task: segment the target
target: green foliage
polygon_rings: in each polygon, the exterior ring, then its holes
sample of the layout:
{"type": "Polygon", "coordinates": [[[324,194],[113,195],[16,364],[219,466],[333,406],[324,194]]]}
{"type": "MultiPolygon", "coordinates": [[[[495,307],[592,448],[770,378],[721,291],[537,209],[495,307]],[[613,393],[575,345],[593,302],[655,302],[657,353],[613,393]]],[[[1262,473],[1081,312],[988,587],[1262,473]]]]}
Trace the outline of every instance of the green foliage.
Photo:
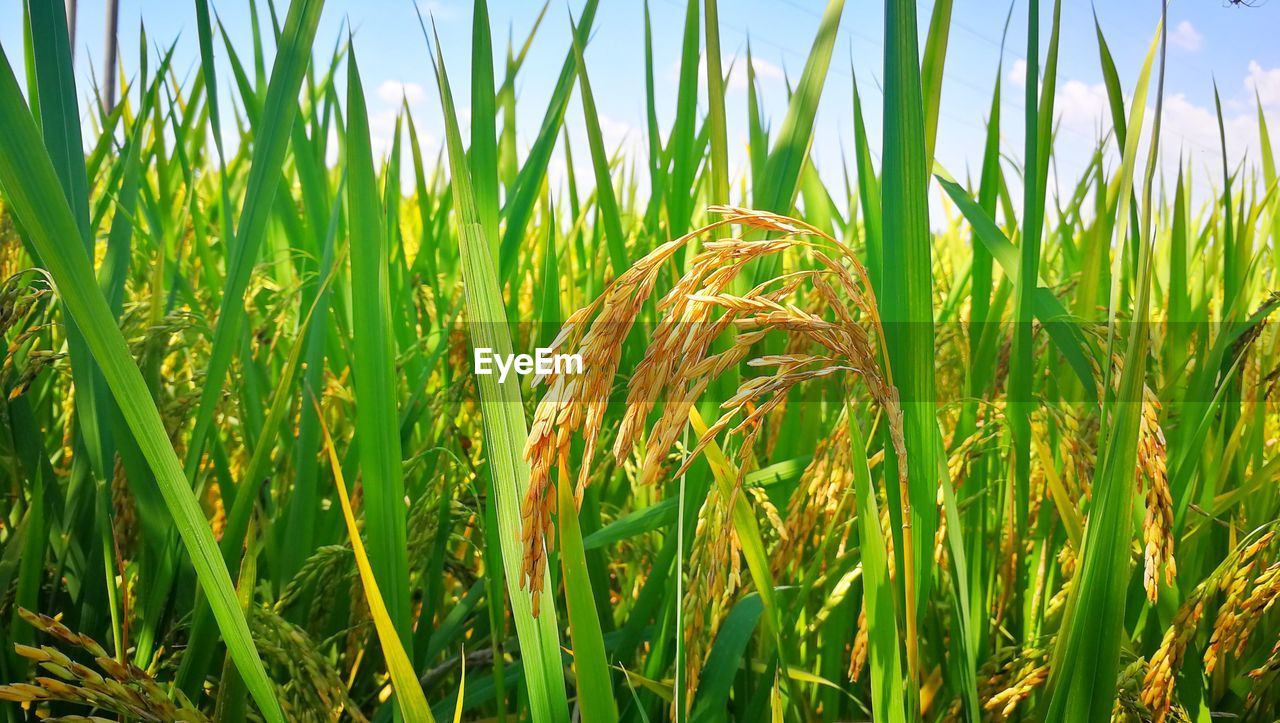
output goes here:
{"type": "MultiPolygon", "coordinates": [[[[1164,94],[1163,26],[1139,68],[1118,67],[1096,20],[1094,39],[1111,117],[1078,178],[1054,177],[1059,53],[1079,54],[1073,3],[1029,3],[1021,148],[1001,140],[1011,124],[997,69],[977,178],[954,177],[934,160],[945,133],[953,2],[932,3],[926,31],[914,0],[886,0],[883,67],[854,67],[853,107],[825,106],[846,3],[826,2],[781,118],[768,118],[756,47],[728,57],[721,30],[740,24],[729,4],[710,0],[644,8],[645,55],[644,66],[645,143],[605,147],[602,49],[591,34],[611,18],[589,0],[567,10],[547,4],[496,66],[489,2],[473,3],[468,63],[470,128],[461,128],[443,52],[433,36],[416,52],[438,88],[444,147],[429,147],[420,114],[401,106],[386,155],[378,155],[356,52],[378,39],[344,33],[323,53],[315,47],[321,0],[253,6],[252,36],[234,37],[205,0],[193,3],[199,68],[179,73],[174,44],[127,51],[121,105],[105,111],[76,86],[62,1],[23,2],[23,51],[0,57],[0,565],[0,716],[301,720],[708,721],[1197,720],[1264,717],[1277,706],[1280,567],[1276,382],[1280,201],[1271,136],[1259,99],[1260,156],[1204,174],[1158,144],[1164,94]],[[571,338],[587,307],[616,284],[636,283],[648,296],[622,299],[629,336],[599,342],[617,368],[588,399],[538,428],[555,394],[527,378],[472,375],[473,348],[527,351],[571,338]],[[546,17],[571,29],[547,97],[531,97],[527,60],[546,17]],[[638,379],[699,369],[738,353],[718,376],[685,380],[690,397],[626,401],[638,379]],[[824,113],[848,116],[845,158],[813,141],[824,113]],[[555,439],[550,476],[536,477],[530,429],[555,439]],[[750,394],[789,375],[804,376],[775,403],[750,394]],[[866,354],[835,360],[814,341],[844,339],[866,354]],[[721,227],[723,206],[753,207],[806,221],[740,214],[721,227]],[[696,271],[724,286],[690,291],[676,281],[696,271]],[[542,113],[527,137],[514,124],[526,104],[542,113]],[[711,419],[748,397],[750,421],[711,419]],[[655,48],[680,48],[674,83],[655,48]],[[583,428],[575,413],[599,420],[597,437],[559,433],[583,428]],[[709,334],[657,347],[675,328],[709,334]],[[527,576],[530,549],[546,556],[537,580],[527,576]],[[683,248],[663,245],[697,228],[704,232],[683,248]],[[586,147],[568,145],[579,118],[586,147]]],[[[1219,144],[1231,139],[1227,97],[1219,102],[1219,144]]]]}

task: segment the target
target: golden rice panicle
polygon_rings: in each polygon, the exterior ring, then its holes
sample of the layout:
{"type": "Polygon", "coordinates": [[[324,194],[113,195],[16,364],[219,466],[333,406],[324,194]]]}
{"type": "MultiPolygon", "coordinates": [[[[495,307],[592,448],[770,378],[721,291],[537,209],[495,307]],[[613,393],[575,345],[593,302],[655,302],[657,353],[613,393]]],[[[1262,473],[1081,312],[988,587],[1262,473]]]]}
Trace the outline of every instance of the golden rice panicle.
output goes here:
{"type": "MultiPolygon", "coordinates": [[[[718,487],[713,485],[699,510],[688,570],[687,592],[681,602],[686,661],[685,674],[686,694],[684,698],[687,707],[692,704],[706,659],[728,606],[742,583],[740,544],[731,518],[734,501],[722,496],[718,487]]],[[[672,719],[679,718],[673,706],[672,719]]]]}
{"type": "Polygon", "coordinates": [[[886,558],[888,569],[888,579],[892,582],[897,580],[897,568],[895,554],[895,543],[892,535],[886,532],[892,529],[887,496],[887,489],[883,489],[878,493],[879,503],[880,526],[885,533],[886,558]]]}
{"type": "Polygon", "coordinates": [[[1247,547],[1234,561],[1234,568],[1229,575],[1224,575],[1220,585],[1225,597],[1215,617],[1212,634],[1204,655],[1205,673],[1211,675],[1227,652],[1233,650],[1244,632],[1246,620],[1242,615],[1244,602],[1249,591],[1251,574],[1257,563],[1257,555],[1270,544],[1273,534],[1269,532],[1247,547]]]}
{"type": "MultiPolygon", "coordinates": [[[[769,310],[743,318],[741,323],[747,329],[773,329],[806,336],[825,348],[831,356],[795,356],[777,355],[753,360],[752,366],[774,366],[778,368],[773,376],[752,378],[743,383],[736,395],[722,404],[725,411],[700,442],[699,449],[727,426],[732,418],[745,410],[750,410],[730,433],[737,433],[749,428],[754,432],[760,420],[780,403],[786,392],[799,383],[841,372],[860,377],[867,385],[873,399],[885,410],[893,446],[900,453],[905,453],[901,411],[895,388],[885,383],[867,334],[856,324],[832,323],[792,306],[781,310],[769,310]]],[[[716,299],[717,303],[734,304],[740,300],[721,297],[716,299]]],[[[899,467],[899,481],[904,484],[907,472],[904,465],[899,467]]],[[[822,287],[821,277],[813,276],[812,280],[816,286],[822,287]]]]}
{"type": "Polygon", "coordinates": [[[997,624],[1001,623],[1007,613],[1018,585],[1017,580],[1018,560],[1022,553],[1022,548],[1016,535],[1012,507],[1005,516],[998,534],[999,548],[998,566],[996,572],[997,592],[994,608],[995,619],[997,624]]]}
{"type": "MultiPolygon", "coordinates": [[[[740,322],[750,328],[776,328],[803,335],[840,356],[848,366],[844,370],[855,372],[863,378],[876,402],[886,409],[893,446],[905,460],[905,444],[901,434],[901,408],[888,371],[882,373],[877,354],[865,330],[855,323],[850,312],[820,274],[809,274],[808,279],[825,299],[837,318],[838,324],[832,324],[791,305],[771,310],[758,309],[755,316],[740,322]]],[[[849,301],[865,315],[883,347],[883,330],[867,273],[850,248],[811,225],[766,212],[716,206],[711,210],[733,215],[732,222],[785,233],[811,235],[836,252],[847,265],[837,263],[815,243],[809,251],[825,273],[835,279],[849,301]]],[[[735,299],[721,297],[716,301],[730,307],[735,299]]],[[[907,480],[905,464],[899,471],[901,481],[907,480]]],[[[739,403],[751,400],[735,398],[739,403]]]]}
{"type": "MultiPolygon", "coordinates": [[[[779,366],[774,376],[748,379],[736,395],[722,405],[726,410],[699,442],[698,450],[727,427],[731,419],[745,409],[751,410],[730,433],[748,432],[741,449],[747,455],[763,418],[779,406],[790,388],[801,382],[842,371],[860,375],[866,381],[874,399],[887,410],[894,445],[902,452],[901,413],[896,404],[896,392],[884,379],[867,333],[856,323],[845,303],[851,302],[865,313],[882,341],[883,335],[864,269],[848,248],[812,227],[796,220],[765,213],[718,206],[714,211],[731,214],[732,222],[773,231],[814,236],[838,251],[858,275],[857,280],[846,267],[833,261],[817,244],[788,237],[756,243],[734,239],[706,243],[704,255],[726,253],[741,258],[786,250],[791,245],[804,243],[823,268],[816,272],[798,272],[777,292],[771,294],[764,291],[770,280],[743,296],[720,293],[699,294],[695,300],[718,305],[724,309],[722,320],[736,314],[738,329],[758,332],[773,330],[804,336],[829,351],[835,358],[789,356],[764,358],[752,363],[758,366],[779,366]],[[837,317],[835,324],[782,301],[803,277],[823,296],[837,317]],[[823,276],[833,276],[848,298],[841,301],[823,276]],[[808,364],[821,364],[818,368],[801,369],[808,364]]],[[[679,408],[654,424],[646,468],[650,475],[684,423],[679,408]]],[[[696,344],[697,351],[704,351],[710,335],[696,344]]],[[[699,393],[706,381],[700,378],[692,383],[699,393]]],[[[701,371],[695,363],[688,369],[701,371]]],[[[899,469],[904,481],[907,470],[899,469]]]]}
{"type": "Polygon", "coordinates": [[[115,554],[123,560],[131,559],[138,539],[140,522],[138,515],[137,502],[128,486],[128,480],[125,473],[123,461],[117,456],[113,471],[109,492],[112,506],[111,527],[115,554]]]}
{"type": "MultiPolygon", "coordinates": [[[[1149,601],[1153,603],[1158,599],[1159,584],[1162,577],[1165,585],[1172,585],[1177,574],[1174,553],[1172,500],[1167,473],[1167,452],[1166,441],[1159,420],[1160,402],[1154,391],[1144,384],[1142,394],[1136,478],[1139,489],[1146,488],[1145,513],[1143,525],[1144,590],[1149,601]]],[[[1124,364],[1122,357],[1115,353],[1111,359],[1113,390],[1118,391],[1124,364]]],[[[1096,361],[1093,365],[1099,400],[1104,398],[1103,376],[1096,361]]]]}
{"type": "MultiPolygon", "coordinates": [[[[798,243],[793,239],[786,238],[760,241],[725,239],[705,242],[703,251],[692,261],[692,269],[658,307],[667,313],[632,380],[623,430],[615,444],[615,454],[621,457],[638,438],[640,425],[664,388],[672,391],[661,416],[651,429],[640,479],[641,485],[657,481],[667,453],[684,428],[689,410],[712,380],[745,358],[752,345],[779,326],[759,321],[760,314],[787,313],[793,308],[784,303],[811,274],[804,272],[770,279],[741,295],[724,293],[747,262],[765,255],[783,252],[798,243]],[[733,324],[740,332],[729,350],[708,356],[712,342],[733,324]]],[[[726,413],[709,428],[687,466],[704,445],[725,429],[742,404],[757,401],[743,392],[756,386],[743,386],[726,413]]],[[[746,452],[758,431],[758,421],[782,402],[778,397],[733,431],[752,428],[742,447],[746,452]]],[[[746,384],[757,385],[765,383],[749,379],[746,384]]]]}
{"type": "Polygon", "coordinates": [[[865,599],[860,608],[857,624],[857,629],[852,646],[848,676],[851,682],[858,682],[862,672],[866,668],[869,648],[869,631],[866,614],[865,599]]]}
{"type": "Polygon", "coordinates": [[[522,576],[522,584],[527,587],[532,597],[533,614],[536,617],[540,609],[539,601],[543,583],[543,574],[546,563],[545,539],[550,525],[551,503],[549,472],[531,474],[530,485],[522,504],[521,539],[524,552],[522,576]]]}
{"type": "Polygon", "coordinates": [[[967,437],[954,447],[947,460],[948,475],[957,489],[961,488],[972,464],[978,457],[983,445],[990,441],[997,425],[986,423],[979,423],[976,429],[967,437]]]}
{"type": "Polygon", "coordinates": [[[1046,603],[1044,615],[1046,619],[1055,618],[1064,608],[1070,592],[1070,585],[1078,565],[1078,557],[1074,548],[1068,543],[1061,548],[1056,556],[1060,571],[1059,577],[1061,584],[1057,590],[1046,603]]]}
{"type": "MultiPolygon", "coordinates": [[[[687,421],[688,413],[712,380],[745,359],[751,347],[772,330],[807,339],[825,349],[826,355],[791,354],[755,360],[754,365],[775,367],[774,374],[749,379],[724,406],[726,411],[705,433],[690,461],[740,413],[743,417],[730,433],[744,433],[743,454],[749,454],[764,417],[776,408],[795,384],[842,371],[863,376],[874,398],[887,408],[895,444],[901,453],[901,413],[896,407],[896,394],[880,371],[870,336],[856,321],[854,309],[867,318],[883,339],[865,273],[850,251],[827,236],[860,277],[818,250],[813,253],[823,268],[772,279],[740,295],[726,291],[750,261],[806,244],[792,234],[815,235],[819,232],[799,222],[769,214],[722,208],[723,219],[658,248],[618,277],[595,302],[571,315],[552,347],[575,350],[582,355],[584,374],[534,380],[549,387],[536,410],[524,454],[532,470],[522,512],[525,583],[536,595],[546,562],[545,539],[550,529],[553,469],[559,468],[559,484],[566,483],[571,436],[581,431],[584,441],[577,491],[584,488],[596,447],[608,394],[628,331],[656,283],[659,269],[682,244],[732,222],[786,235],[781,238],[754,240],[732,238],[707,240],[684,274],[658,303],[660,322],[630,382],[624,416],[613,446],[615,460],[624,460],[639,441],[646,420],[660,398],[665,404],[650,430],[637,477],[640,484],[655,482],[687,421]],[[810,283],[836,317],[833,323],[788,302],[805,282],[810,283]],[[710,355],[711,344],[733,325],[740,331],[730,349],[710,355]],[[843,301],[826,277],[845,293],[843,301]]],[[[685,601],[689,668],[685,683],[695,690],[705,652],[701,641],[711,639],[740,581],[740,557],[729,514],[732,503],[714,489],[701,510],[690,569],[701,571],[692,578],[685,601]]],[[[789,527],[757,491],[748,490],[785,546],[792,537],[789,527]]],[[[829,487],[827,497],[834,501],[847,479],[829,487]]],[[[811,530],[812,519],[801,524],[811,530]]]]}
{"type": "MultiPolygon", "coordinates": [[[[821,605],[813,616],[804,627],[806,635],[817,635],[830,618],[831,614],[843,606],[852,591],[854,582],[861,579],[861,571],[856,567],[849,570],[832,585],[821,605]]],[[[818,583],[825,583],[828,579],[824,576],[819,576],[818,583]]]]}
{"type": "Polygon", "coordinates": [[[1026,648],[1003,665],[998,672],[989,679],[988,684],[995,692],[987,697],[983,705],[984,709],[993,713],[996,720],[1004,720],[1010,717],[1022,702],[1028,698],[1047,681],[1050,668],[1047,658],[1047,650],[1036,648],[1026,648]]]}
{"type": "Polygon", "coordinates": [[[758,486],[750,486],[744,488],[746,492],[754,501],[756,506],[760,509],[773,532],[777,536],[779,541],[784,541],[788,539],[789,534],[777,509],[764,489],[758,486]]]}
{"type": "Polygon", "coordinates": [[[567,462],[572,435],[585,424],[586,450],[582,459],[583,485],[611,384],[621,352],[622,343],[641,306],[650,293],[661,265],[678,246],[673,242],[661,246],[615,280],[599,299],[570,315],[550,347],[554,350],[571,349],[582,355],[582,375],[553,374],[533,379],[534,386],[543,385],[549,388],[536,407],[523,455],[530,468],[529,484],[522,506],[523,584],[533,593],[535,615],[545,567],[545,538],[549,528],[554,496],[551,491],[553,469],[567,462]]]}
{"type": "Polygon", "coordinates": [[[1046,663],[1024,669],[1010,687],[998,693],[989,700],[984,706],[987,710],[996,711],[1001,718],[1007,718],[1011,716],[1020,703],[1028,698],[1042,685],[1046,682],[1049,672],[1049,665],[1046,663]]]}
{"type": "Polygon", "coordinates": [[[206,717],[180,692],[172,700],[148,672],[129,662],[120,662],[109,656],[103,647],[87,635],[74,632],[54,618],[19,608],[18,612],[22,620],[65,645],[79,650],[91,657],[97,670],[74,660],[70,656],[54,647],[15,645],[15,652],[51,676],[36,675],[31,682],[0,686],[0,699],[18,703],[26,710],[33,710],[41,718],[47,717],[47,712],[36,707],[49,702],[69,703],[112,713],[127,719],[162,721],[207,721],[206,717]]]}
{"type": "MultiPolygon", "coordinates": [[[[785,217],[733,208],[716,208],[722,219],[661,246],[621,274],[595,302],[573,313],[552,346],[581,353],[584,373],[574,376],[549,376],[535,381],[549,387],[536,409],[524,455],[530,466],[530,483],[522,508],[523,583],[537,596],[546,564],[546,538],[551,528],[553,469],[559,469],[559,485],[568,483],[569,450],[574,433],[584,437],[576,490],[579,495],[588,479],[611,386],[627,333],[656,284],[661,268],[681,245],[731,223],[784,234],[781,238],[752,239],[726,238],[707,240],[688,264],[688,270],[658,302],[659,325],[629,384],[624,416],[612,449],[617,462],[628,458],[639,440],[646,420],[660,398],[664,406],[648,433],[637,476],[640,485],[658,480],[694,406],[713,379],[744,360],[753,345],[774,331],[822,348],[823,354],[784,354],[753,360],[752,366],[774,368],[773,374],[749,378],[723,406],[723,414],[705,431],[681,472],[722,432],[742,434],[740,474],[746,469],[765,416],[776,410],[794,385],[840,372],[865,380],[871,396],[885,411],[892,443],[900,459],[905,460],[902,414],[889,372],[881,369],[873,337],[858,321],[868,324],[882,347],[883,335],[867,275],[850,249],[812,227],[785,217]],[[803,246],[820,268],[779,276],[738,295],[727,291],[747,264],[763,256],[780,253],[803,246]],[[790,301],[806,283],[825,303],[834,320],[798,308],[790,301]],[[739,332],[729,349],[711,355],[711,344],[733,325],[739,332]],[[833,249],[841,262],[826,254],[833,249]]],[[[754,495],[785,546],[792,535],[775,510],[754,495]]],[[[730,536],[714,543],[717,557],[737,560],[730,536]]],[[[691,583],[690,600],[700,600],[705,579],[691,583]]],[[[847,479],[826,490],[828,500],[836,500],[847,479]]],[[[899,483],[906,485],[906,464],[900,464],[899,483]]],[[[722,597],[737,585],[720,587],[722,597]]],[[[803,520],[803,528],[811,529],[813,520],[803,520]]],[[[719,613],[711,611],[712,626],[719,613]]]]}
{"type": "Polygon", "coordinates": [[[1083,500],[1088,500],[1091,496],[1091,482],[1097,457],[1096,446],[1097,417],[1083,412],[1071,412],[1064,416],[1064,434],[1062,435],[1063,459],[1071,462],[1064,466],[1063,477],[1069,494],[1083,500]]]}
{"type": "Polygon", "coordinates": [[[1158,418],[1159,403],[1154,393],[1144,386],[1138,456],[1140,478],[1145,478],[1147,488],[1146,509],[1143,526],[1144,546],[1144,587],[1148,600],[1154,603],[1158,598],[1158,584],[1162,576],[1165,585],[1173,585],[1176,575],[1176,563],[1174,557],[1174,546],[1172,500],[1167,472],[1167,452],[1165,440],[1158,418]]]}
{"type": "Polygon", "coordinates": [[[1187,648],[1196,631],[1203,612],[1204,587],[1196,590],[1177,612],[1169,627],[1165,632],[1160,646],[1152,657],[1143,681],[1142,703],[1152,712],[1154,723],[1162,723],[1170,711],[1173,701],[1174,687],[1187,648]]]}
{"type": "MultiPolygon", "coordinates": [[[[1143,683],[1142,702],[1151,711],[1154,723],[1161,723],[1177,708],[1174,704],[1174,688],[1188,647],[1197,630],[1203,615],[1206,599],[1216,591],[1233,587],[1243,568],[1246,578],[1253,564],[1253,558],[1274,540],[1274,532],[1268,530],[1252,543],[1236,549],[1207,577],[1196,587],[1176,613],[1157,650],[1151,658],[1143,683]]],[[[1215,667],[1219,651],[1212,642],[1205,654],[1207,672],[1209,656],[1213,656],[1215,667]]],[[[1215,634],[1219,649],[1227,632],[1221,634],[1216,631],[1219,621],[1215,619],[1215,634]]],[[[1224,624],[1228,623],[1220,611],[1219,618],[1224,624]]]]}
{"type": "Polygon", "coordinates": [[[1251,633],[1265,613],[1269,612],[1280,597],[1280,561],[1276,561],[1260,573],[1254,582],[1252,591],[1242,605],[1239,613],[1240,629],[1237,639],[1234,655],[1239,658],[1243,655],[1251,633]]]}
{"type": "Polygon", "coordinates": [[[848,461],[850,452],[847,424],[838,420],[832,434],[820,440],[812,458],[801,475],[800,480],[788,503],[785,520],[786,537],[775,549],[771,558],[775,575],[791,562],[801,558],[801,553],[814,535],[820,519],[829,519],[833,516],[852,480],[852,472],[848,461]]]}
{"type": "Polygon", "coordinates": [[[582,373],[577,375],[553,374],[536,377],[532,384],[549,388],[537,406],[522,456],[530,466],[530,480],[522,506],[522,545],[524,552],[522,583],[533,593],[535,616],[546,562],[545,541],[551,527],[553,468],[568,469],[568,454],[573,435],[581,430],[585,443],[579,469],[576,493],[579,497],[588,480],[611,385],[616,374],[623,343],[645,301],[652,295],[662,268],[688,241],[729,222],[721,221],[662,244],[619,275],[596,300],[569,315],[550,347],[553,351],[569,350],[582,356],[582,373]]]}
{"type": "MultiPolygon", "coordinates": [[[[735,312],[727,312],[718,319],[711,320],[713,305],[706,301],[707,297],[719,293],[732,279],[731,275],[717,274],[718,280],[701,283],[708,270],[722,259],[729,261],[722,251],[708,249],[693,261],[693,270],[680,281],[659,307],[665,314],[630,384],[623,423],[614,446],[615,456],[620,459],[628,454],[639,438],[645,419],[660,397],[664,400],[662,413],[651,429],[638,482],[644,486],[657,481],[667,454],[684,428],[689,410],[712,380],[709,371],[727,368],[718,364],[707,364],[706,355],[713,341],[729,327],[735,312]]],[[[731,361],[740,361],[747,349],[736,344],[730,351],[731,361]]],[[[733,263],[729,267],[735,274],[740,265],[733,263]]]]}
{"type": "Polygon", "coordinates": [[[613,450],[616,459],[620,461],[628,455],[641,434],[645,420],[655,405],[662,389],[667,388],[679,368],[702,356],[697,343],[716,332],[716,327],[707,328],[710,308],[694,299],[703,286],[704,277],[724,259],[721,253],[709,259],[710,252],[704,251],[694,259],[691,268],[658,303],[658,310],[662,313],[644,357],[638,365],[629,385],[626,405],[613,450]]]}
{"type": "Polygon", "coordinates": [[[1280,638],[1278,638],[1266,660],[1262,664],[1248,673],[1249,678],[1253,681],[1253,685],[1246,698],[1245,706],[1246,718],[1260,710],[1264,703],[1273,703],[1276,697],[1277,691],[1276,681],[1280,673],[1280,638]]]}

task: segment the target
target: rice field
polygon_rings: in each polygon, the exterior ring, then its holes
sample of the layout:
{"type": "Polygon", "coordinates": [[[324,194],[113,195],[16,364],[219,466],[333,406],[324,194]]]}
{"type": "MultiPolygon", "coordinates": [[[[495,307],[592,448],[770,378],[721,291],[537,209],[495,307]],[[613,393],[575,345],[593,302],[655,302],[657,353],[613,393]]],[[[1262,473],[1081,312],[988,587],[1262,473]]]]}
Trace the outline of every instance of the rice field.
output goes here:
{"type": "Polygon", "coordinates": [[[1117,68],[1100,26],[1095,39],[1111,117],[1084,172],[1052,183],[1059,56],[1062,2],[1016,4],[1010,21],[1026,25],[1024,114],[1002,113],[1002,75],[996,74],[981,163],[969,178],[934,163],[953,2],[884,1],[883,67],[856,69],[880,80],[883,104],[869,104],[855,86],[844,150],[814,146],[815,117],[850,9],[828,0],[782,118],[765,118],[751,54],[746,54],[747,105],[727,103],[717,0],[688,0],[682,27],[645,26],[646,153],[606,147],[586,56],[599,0],[572,6],[573,36],[549,97],[517,94],[541,26],[569,14],[551,3],[497,63],[487,1],[474,0],[470,57],[445,56],[424,9],[418,61],[445,125],[443,147],[428,144],[406,103],[387,153],[374,152],[357,36],[316,37],[324,0],[294,0],[255,8],[251,43],[231,38],[206,0],[193,0],[200,64],[189,74],[173,66],[174,39],[145,39],[128,57],[117,104],[104,87],[77,87],[62,0],[22,2],[23,47],[0,57],[0,480],[0,709],[5,720],[278,721],[1142,721],[1275,720],[1280,696],[1280,423],[1274,393],[1280,370],[1280,195],[1266,117],[1258,107],[1259,156],[1231,162],[1219,103],[1220,172],[1196,173],[1162,135],[1167,34],[1154,20],[1143,64],[1117,68]],[[485,375],[477,362],[541,349],[581,363],[485,375]],[[664,82],[651,51],[655,32],[681,35],[678,82],[664,82]],[[727,120],[746,113],[746,168],[731,164],[727,120]],[[530,143],[517,142],[517,102],[546,112],[530,143]],[[817,173],[816,154],[844,159],[840,182],[817,173]],[[570,146],[568,113],[584,118],[587,144],[570,146]],[[469,97],[455,96],[449,71],[468,70],[469,97]],[[879,146],[865,131],[871,113],[883,122],[879,146]]]}

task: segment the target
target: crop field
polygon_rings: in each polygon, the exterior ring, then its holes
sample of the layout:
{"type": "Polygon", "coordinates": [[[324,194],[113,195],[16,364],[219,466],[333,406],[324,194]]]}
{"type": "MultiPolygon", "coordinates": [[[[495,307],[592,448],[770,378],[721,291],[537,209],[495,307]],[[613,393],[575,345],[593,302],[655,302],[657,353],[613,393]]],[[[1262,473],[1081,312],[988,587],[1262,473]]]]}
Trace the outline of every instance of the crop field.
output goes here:
{"type": "Polygon", "coordinates": [[[1212,174],[1162,136],[1169,35],[1156,1],[1141,64],[1118,66],[1100,25],[1088,42],[1106,89],[1108,119],[1081,174],[1056,175],[1059,48],[1084,41],[1061,31],[1061,0],[1017,2],[1009,16],[1025,41],[1026,81],[1015,88],[996,74],[978,166],[948,169],[935,162],[953,0],[883,2],[883,66],[856,70],[880,84],[873,103],[854,85],[841,149],[815,145],[815,116],[824,90],[845,82],[836,32],[855,13],[840,0],[819,3],[805,64],[787,78],[785,115],[767,118],[751,53],[741,54],[747,90],[729,99],[717,0],[688,0],[681,25],[645,23],[642,98],[649,124],[637,146],[607,146],[585,51],[599,22],[598,0],[549,5],[502,47],[485,0],[470,3],[470,58],[444,52],[424,4],[415,63],[444,140],[428,140],[405,102],[385,153],[375,141],[358,52],[373,36],[317,37],[324,0],[254,3],[251,39],[228,34],[208,0],[194,0],[186,35],[123,47],[118,97],[76,75],[64,0],[23,0],[5,6],[24,42],[0,56],[0,698],[4,721],[287,721],[1144,721],[1275,720],[1280,709],[1280,419],[1275,392],[1280,370],[1280,190],[1262,100],[1251,133],[1262,152],[1233,160],[1220,102],[1212,174]],[[574,23],[550,94],[518,93],[543,23],[574,23]],[[655,33],[679,37],[678,77],[669,83],[651,52],[655,33]],[[744,162],[731,164],[729,118],[747,127],[744,162]],[[199,47],[194,69],[175,67],[177,42],[199,47]],[[543,120],[517,135],[517,103],[543,120]],[[586,143],[570,143],[568,117],[584,119],[586,143]],[[1001,101],[1022,93],[1017,117],[1001,101]]]}

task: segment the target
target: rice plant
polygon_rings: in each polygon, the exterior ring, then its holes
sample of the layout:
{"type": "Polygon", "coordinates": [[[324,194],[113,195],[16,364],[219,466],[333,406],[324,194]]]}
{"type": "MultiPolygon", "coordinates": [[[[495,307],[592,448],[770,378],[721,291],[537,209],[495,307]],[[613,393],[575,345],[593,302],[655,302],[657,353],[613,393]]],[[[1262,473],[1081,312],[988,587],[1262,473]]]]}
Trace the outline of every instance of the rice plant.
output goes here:
{"type": "Polygon", "coordinates": [[[174,65],[175,39],[147,39],[102,89],[78,87],[64,2],[24,0],[21,47],[0,55],[0,461],[0,710],[5,720],[708,721],[1131,721],[1274,720],[1280,707],[1280,427],[1273,395],[1280,372],[1280,335],[1267,323],[1280,304],[1280,195],[1266,116],[1258,106],[1259,157],[1232,163],[1219,102],[1220,173],[1196,175],[1163,134],[1168,39],[1164,10],[1151,2],[1151,45],[1138,67],[1118,68],[1099,24],[1095,40],[1111,116],[1078,178],[1055,177],[1059,53],[1082,40],[1061,33],[1066,6],[1032,0],[1009,11],[1027,29],[1024,117],[1002,117],[1003,82],[996,76],[976,179],[935,162],[953,2],[884,1],[883,66],[853,70],[882,84],[880,108],[854,85],[847,150],[816,147],[814,128],[842,25],[855,21],[843,0],[827,0],[777,125],[767,119],[751,50],[742,53],[747,105],[729,104],[718,0],[686,0],[682,27],[657,27],[644,7],[644,150],[608,148],[586,51],[605,14],[594,0],[564,9],[548,3],[496,67],[489,7],[474,0],[470,58],[446,54],[423,7],[418,64],[445,126],[442,148],[429,144],[405,102],[386,153],[376,152],[358,55],[373,36],[317,37],[323,0],[251,6],[252,40],[234,37],[205,0],[190,8],[201,61],[189,75],[174,65]],[[546,97],[518,93],[544,22],[571,28],[559,74],[546,97]],[[582,367],[477,374],[480,352],[500,358],[537,349],[579,359],[582,367]],[[674,88],[660,82],[655,34],[678,33],[681,54],[674,88]],[[745,113],[749,141],[742,169],[731,163],[728,120],[745,113]],[[544,112],[528,144],[516,130],[517,106],[544,112]],[[818,173],[817,156],[843,163],[842,185],[818,173]],[[587,145],[572,147],[567,118],[582,117],[587,145]],[[878,110],[886,133],[877,148],[865,118],[878,110]],[[468,98],[456,97],[449,72],[468,71],[468,98]],[[1020,149],[1001,133],[1021,126],[1020,149]]]}

